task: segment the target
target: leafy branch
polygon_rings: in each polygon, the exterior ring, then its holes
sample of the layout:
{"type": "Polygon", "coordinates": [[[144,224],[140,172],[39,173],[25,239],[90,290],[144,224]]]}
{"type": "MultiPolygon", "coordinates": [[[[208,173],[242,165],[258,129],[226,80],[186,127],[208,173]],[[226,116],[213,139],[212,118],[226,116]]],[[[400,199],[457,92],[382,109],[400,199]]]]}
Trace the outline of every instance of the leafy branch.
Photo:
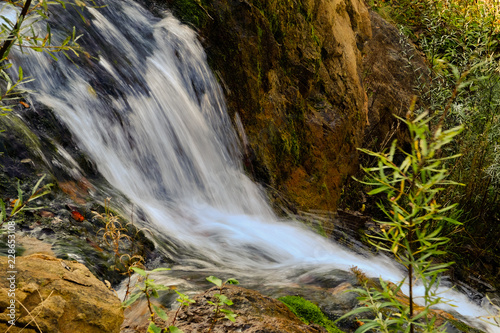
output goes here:
{"type": "Polygon", "coordinates": [[[439,282],[439,275],[450,266],[451,262],[439,262],[434,258],[445,253],[440,248],[450,240],[440,234],[446,223],[461,224],[447,215],[456,205],[440,205],[437,201],[437,196],[446,186],[459,184],[447,179],[448,173],[444,163],[459,156],[441,156],[441,148],[450,143],[463,130],[461,126],[446,130],[439,126],[432,132],[429,125],[432,119],[427,113],[422,113],[413,120],[397,118],[408,126],[411,138],[411,152],[398,148],[397,141],[393,141],[388,153],[359,149],[363,152],[377,158],[377,167],[362,168],[371,180],[360,182],[373,187],[369,195],[385,194],[385,200],[377,204],[387,219],[383,221],[376,221],[380,226],[380,233],[370,236],[369,242],[379,250],[392,253],[399,262],[404,265],[407,271],[406,278],[397,285],[390,285],[381,280],[379,289],[371,286],[365,281],[364,288],[355,290],[360,296],[360,302],[363,306],[354,310],[346,315],[368,312],[375,313],[375,319],[362,319],[366,323],[355,332],[360,333],[375,327],[384,332],[414,332],[416,326],[423,328],[427,333],[441,331],[441,327],[435,327],[435,317],[430,310],[431,306],[444,302],[436,292],[439,282]],[[414,289],[417,282],[424,287],[424,305],[416,311],[414,289]],[[400,291],[404,284],[408,285],[408,302],[403,302],[400,291]],[[400,159],[401,154],[405,159],[400,159]]]}

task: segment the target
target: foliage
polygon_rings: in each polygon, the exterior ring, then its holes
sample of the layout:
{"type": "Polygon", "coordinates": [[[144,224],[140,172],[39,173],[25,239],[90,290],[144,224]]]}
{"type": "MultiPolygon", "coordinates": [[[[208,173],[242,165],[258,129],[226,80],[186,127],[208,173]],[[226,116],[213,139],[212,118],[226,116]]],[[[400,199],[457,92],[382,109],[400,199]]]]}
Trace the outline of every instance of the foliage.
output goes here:
{"type": "Polygon", "coordinates": [[[145,296],[146,298],[148,309],[150,313],[150,323],[148,327],[148,332],[155,333],[167,332],[176,333],[182,333],[182,331],[175,326],[175,320],[180,309],[185,306],[188,306],[195,301],[191,300],[188,296],[181,293],[176,290],[176,293],[180,296],[176,299],[180,304],[180,306],[176,312],[171,325],[164,329],[157,326],[155,322],[156,316],[166,322],[168,319],[166,312],[158,306],[152,303],[151,298],[159,298],[159,291],[169,290],[170,288],[161,284],[157,284],[154,279],[150,278],[151,273],[170,270],[169,268],[158,268],[151,271],[146,271],[137,267],[131,267],[131,270],[138,274],[142,277],[142,284],[135,286],[140,290],[134,294],[121,305],[125,308],[130,306],[138,300],[141,296],[145,296]]]}
{"type": "Polygon", "coordinates": [[[40,187],[46,175],[43,175],[32,188],[30,196],[26,199],[24,199],[24,195],[19,182],[18,183],[18,198],[12,202],[12,207],[9,212],[4,201],[0,198],[0,229],[3,225],[3,224],[10,220],[19,213],[25,210],[34,210],[42,208],[40,207],[29,207],[28,204],[41,197],[49,193],[51,188],[53,184],[47,184],[41,187],[40,187]]]}
{"type": "Polygon", "coordinates": [[[227,296],[223,295],[223,289],[225,285],[230,284],[236,285],[240,283],[236,279],[232,278],[227,280],[223,283],[222,280],[214,276],[210,276],[206,279],[212,283],[219,287],[219,293],[214,294],[215,302],[209,301],[207,302],[214,306],[214,314],[212,318],[212,322],[208,332],[211,333],[217,321],[220,319],[219,316],[221,313],[225,314],[223,318],[228,319],[234,322],[237,315],[231,310],[223,307],[233,305],[233,303],[227,296]]]}
{"type": "MultiPolygon", "coordinates": [[[[163,332],[178,333],[183,333],[180,329],[175,326],[176,319],[181,309],[190,305],[195,302],[186,295],[174,289],[178,296],[176,300],[179,304],[171,323],[167,327],[163,328],[157,326],[156,316],[165,322],[168,322],[168,317],[164,310],[152,303],[152,298],[159,298],[159,291],[164,291],[172,288],[161,284],[156,284],[154,279],[150,278],[150,274],[156,272],[170,270],[167,268],[158,268],[151,271],[146,271],[137,267],[131,267],[130,270],[140,275],[142,280],[141,284],[136,285],[138,291],[132,295],[129,299],[123,302],[122,305],[125,309],[130,306],[138,300],[141,296],[145,296],[150,314],[150,323],[148,327],[148,333],[159,333],[163,332]]],[[[232,311],[225,307],[230,306],[234,303],[223,294],[223,289],[226,284],[239,284],[238,280],[231,278],[224,282],[218,278],[210,275],[207,280],[219,287],[219,292],[214,295],[215,301],[208,301],[208,303],[214,306],[214,315],[211,320],[211,325],[207,332],[212,332],[217,321],[223,318],[230,320],[234,322],[237,315],[232,311]],[[220,314],[225,314],[222,318],[220,314]]]]}
{"type": "Polygon", "coordinates": [[[57,60],[56,54],[61,53],[69,58],[71,54],[77,56],[82,52],[77,42],[80,37],[76,35],[74,27],[72,33],[63,40],[56,42],[56,37],[52,35],[49,22],[42,29],[42,23],[48,19],[50,8],[55,5],[59,5],[65,7],[69,5],[76,7],[85,7],[86,3],[80,0],[76,0],[75,3],[70,3],[60,0],[49,1],[15,0],[9,0],[0,5],[0,76],[4,82],[0,89],[0,110],[3,112],[11,111],[13,106],[12,102],[20,99],[19,94],[29,92],[21,88],[22,85],[30,81],[30,78],[25,78],[21,67],[18,68],[18,79],[14,81],[6,71],[13,65],[11,63],[7,63],[8,57],[13,47],[18,47],[21,52],[28,50],[47,53],[55,60],[57,60]]]}
{"type": "MultiPolygon", "coordinates": [[[[447,104],[447,111],[445,122],[449,127],[464,125],[464,130],[460,138],[452,145],[445,147],[445,154],[452,155],[460,153],[461,157],[448,165],[451,180],[467,185],[463,187],[447,187],[439,196],[440,202],[455,202],[459,204],[455,213],[461,215],[460,219],[471,221],[463,226],[447,227],[446,231],[454,239],[448,246],[448,250],[461,264],[461,268],[468,269],[470,274],[488,269],[482,262],[485,257],[494,258],[495,264],[500,262],[499,250],[500,244],[496,236],[500,231],[500,224],[492,222],[500,219],[500,56],[500,8],[495,0],[474,1],[470,0],[372,0],[368,2],[378,11],[383,13],[399,26],[403,32],[410,36],[425,53],[432,69],[432,80],[430,84],[419,82],[420,98],[426,102],[429,112],[433,115],[442,115],[447,104]],[[455,82],[462,80],[457,86],[455,82]]],[[[483,276],[489,283],[496,284],[496,279],[487,275],[483,276]]]]}
{"type": "Polygon", "coordinates": [[[358,333],[374,328],[384,332],[413,332],[416,326],[427,332],[442,332],[442,327],[435,327],[436,316],[431,312],[431,307],[443,301],[436,291],[439,284],[439,275],[452,264],[437,261],[436,257],[445,253],[441,248],[450,240],[440,234],[444,225],[450,223],[456,225],[460,223],[446,215],[457,205],[440,205],[437,201],[439,193],[447,186],[458,184],[447,179],[448,171],[445,165],[449,160],[455,159],[459,155],[447,156],[442,154],[443,147],[462,131],[462,126],[444,130],[438,125],[432,133],[429,126],[432,119],[425,112],[412,120],[398,118],[408,126],[411,138],[411,151],[407,152],[397,147],[397,140],[393,141],[389,152],[378,153],[363,149],[361,151],[378,159],[375,167],[363,168],[370,180],[362,183],[372,186],[371,195],[384,194],[385,200],[377,205],[388,220],[378,222],[380,226],[380,232],[370,237],[369,242],[380,250],[392,253],[407,270],[407,277],[395,286],[380,280],[381,288],[372,287],[366,281],[363,288],[354,290],[360,294],[361,307],[352,311],[348,315],[371,311],[375,315],[374,319],[367,318],[362,320],[365,324],[358,329],[358,333]],[[423,287],[424,291],[417,313],[414,303],[417,297],[413,294],[417,283],[423,287]],[[408,301],[398,293],[408,285],[408,301]],[[399,161],[396,157],[398,151],[406,157],[399,161]]]}
{"type": "Polygon", "coordinates": [[[197,27],[204,27],[208,23],[208,19],[212,20],[212,18],[205,7],[201,0],[175,0],[172,6],[173,11],[176,15],[181,21],[190,23],[197,27]]]}
{"type": "Polygon", "coordinates": [[[323,327],[330,333],[340,333],[342,332],[332,321],[327,318],[317,305],[299,296],[285,296],[283,297],[277,298],[282,302],[298,317],[305,323],[308,324],[314,323],[319,325],[323,327]]]}

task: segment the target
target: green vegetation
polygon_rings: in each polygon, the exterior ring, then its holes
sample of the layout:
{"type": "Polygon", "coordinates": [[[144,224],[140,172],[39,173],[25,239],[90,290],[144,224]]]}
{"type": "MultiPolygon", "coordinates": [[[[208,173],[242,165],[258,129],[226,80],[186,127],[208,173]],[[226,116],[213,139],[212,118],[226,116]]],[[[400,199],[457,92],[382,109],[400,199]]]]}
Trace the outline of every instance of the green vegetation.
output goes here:
{"type": "MultiPolygon", "coordinates": [[[[159,291],[163,291],[170,290],[170,287],[160,284],[155,283],[155,280],[150,277],[151,273],[170,270],[169,268],[159,268],[149,271],[136,267],[131,267],[130,270],[140,275],[140,282],[136,286],[137,291],[121,305],[125,308],[130,306],[142,297],[145,296],[150,316],[150,321],[147,333],[182,333],[183,331],[176,327],[175,323],[180,310],[184,307],[187,307],[195,302],[186,295],[174,289],[178,296],[177,301],[179,305],[170,323],[165,328],[161,328],[158,319],[162,321],[161,323],[168,323],[169,319],[165,311],[160,307],[152,302],[152,298],[159,298],[159,291]]],[[[223,295],[223,288],[228,284],[239,284],[238,280],[231,278],[224,282],[218,278],[210,275],[206,280],[216,285],[219,289],[219,293],[214,294],[214,301],[206,301],[214,307],[210,326],[207,332],[212,332],[217,322],[222,319],[227,319],[235,322],[237,314],[226,307],[233,305],[233,303],[227,296],[223,295]]]]}
{"type": "Polygon", "coordinates": [[[76,41],[81,37],[77,36],[74,27],[71,34],[61,41],[54,41],[49,24],[45,23],[45,30],[42,32],[35,32],[35,25],[41,26],[44,21],[48,19],[50,7],[56,5],[60,5],[64,7],[68,5],[74,6],[75,8],[87,6],[85,2],[76,0],[75,4],[60,0],[52,1],[37,1],[27,0],[25,1],[14,0],[6,1],[0,8],[0,109],[3,112],[11,111],[15,102],[24,103],[19,101],[21,98],[20,94],[28,92],[22,89],[22,85],[32,80],[23,76],[22,67],[18,68],[18,76],[17,80],[12,79],[6,71],[13,65],[7,62],[8,57],[13,47],[18,47],[21,52],[29,49],[38,52],[44,52],[48,54],[55,60],[57,60],[56,54],[61,53],[68,57],[70,53],[78,57],[82,51],[76,41]],[[11,15],[17,13],[15,20],[11,15]]]}
{"type": "Polygon", "coordinates": [[[190,23],[199,28],[203,28],[207,23],[209,19],[212,19],[205,6],[200,0],[177,0],[173,3],[172,8],[176,15],[181,21],[190,23]]]}
{"type": "MultiPolygon", "coordinates": [[[[171,325],[164,329],[164,330],[157,326],[155,322],[157,317],[165,321],[165,323],[168,319],[166,312],[158,306],[152,303],[151,298],[159,298],[159,291],[165,290],[169,290],[170,288],[161,284],[157,284],[154,279],[150,278],[150,274],[152,273],[169,270],[168,268],[158,268],[151,271],[146,271],[137,267],[131,267],[131,270],[138,274],[142,277],[142,284],[136,285],[138,291],[122,304],[124,308],[128,307],[138,300],[141,296],[145,296],[146,298],[148,309],[150,313],[150,323],[148,327],[148,332],[155,333],[160,333],[163,331],[172,333],[183,332],[174,326],[176,317],[173,320],[171,325]]],[[[180,304],[179,309],[194,302],[187,296],[177,291],[176,291],[179,296],[177,300],[180,304]]],[[[178,311],[176,313],[177,316],[178,311]]]]}
{"type": "MultiPolygon", "coordinates": [[[[14,200],[10,205],[13,207],[7,208],[5,202],[0,198],[0,228],[4,226],[5,223],[8,223],[10,228],[12,222],[9,222],[12,218],[24,210],[35,210],[41,208],[35,207],[29,207],[28,204],[33,202],[37,199],[49,193],[50,193],[50,189],[53,184],[48,184],[41,186],[42,182],[46,176],[44,174],[37,182],[32,189],[29,197],[25,199],[25,196],[18,181],[18,198],[14,200]]],[[[0,234],[6,231],[4,229],[0,229],[0,234]]]]}
{"type": "Polygon", "coordinates": [[[318,306],[307,300],[301,297],[297,296],[284,296],[284,297],[277,298],[282,302],[298,317],[306,324],[317,324],[323,327],[330,333],[343,333],[332,321],[327,318],[318,306]]]}
{"type": "Polygon", "coordinates": [[[469,333],[485,333],[485,332],[475,328],[469,326],[462,322],[456,320],[450,319],[447,322],[462,332],[469,333]]]}
{"type": "Polygon", "coordinates": [[[396,139],[392,143],[389,152],[378,153],[363,149],[360,150],[376,158],[377,166],[362,169],[368,174],[369,181],[363,183],[374,188],[367,194],[374,195],[384,193],[384,201],[377,204],[387,220],[378,221],[381,231],[370,237],[368,241],[379,250],[391,253],[407,270],[406,278],[395,286],[380,279],[380,287],[373,287],[368,280],[363,281],[363,288],[355,289],[358,294],[361,306],[346,315],[370,312],[374,314],[374,318],[359,319],[365,323],[355,332],[362,333],[372,328],[385,332],[413,332],[421,328],[426,332],[441,332],[445,328],[436,326],[437,315],[430,308],[444,302],[436,290],[440,280],[440,273],[444,272],[452,263],[438,261],[437,257],[446,253],[441,249],[450,239],[441,235],[445,224],[459,225],[459,222],[447,216],[448,212],[454,209],[457,205],[442,205],[437,202],[439,195],[445,187],[458,184],[447,179],[449,172],[445,164],[459,156],[442,155],[442,149],[448,144],[463,130],[461,126],[444,131],[439,124],[431,131],[429,125],[432,119],[424,113],[413,119],[401,119],[408,127],[411,137],[411,152],[398,148],[396,139]],[[417,283],[424,288],[424,294],[418,298],[425,303],[417,308],[414,304],[416,297],[414,290],[417,283]],[[408,285],[408,299],[400,293],[402,287],[408,285]],[[406,157],[401,161],[396,160],[397,152],[402,154],[406,157]]]}
{"type": "Polygon", "coordinates": [[[432,70],[431,82],[419,82],[418,91],[427,111],[435,116],[433,126],[437,126],[437,121],[442,118],[443,129],[461,125],[465,128],[454,144],[443,148],[443,154],[448,155],[462,154],[458,159],[444,163],[450,171],[450,179],[466,185],[462,187],[445,187],[438,197],[442,203],[457,202],[458,206],[452,213],[467,223],[462,226],[445,226],[444,231],[454,240],[447,245],[447,251],[453,260],[459,261],[461,268],[474,275],[478,272],[491,284],[497,284],[496,278],[487,274],[490,265],[497,266],[500,262],[500,243],[497,236],[500,231],[500,135],[500,45],[500,8],[497,1],[491,0],[476,1],[464,0],[370,0],[369,4],[386,18],[397,24],[404,33],[409,36],[426,55],[432,70]]]}
{"type": "Polygon", "coordinates": [[[213,314],[211,325],[208,331],[210,333],[213,329],[216,323],[219,319],[220,314],[223,314],[223,318],[227,319],[234,322],[237,315],[231,310],[224,307],[233,305],[233,302],[224,295],[223,294],[223,289],[226,284],[231,284],[236,285],[240,283],[234,278],[229,279],[223,283],[219,278],[213,276],[209,276],[206,280],[214,284],[219,288],[219,293],[214,294],[215,302],[209,301],[207,302],[214,306],[214,316],[213,314]]]}

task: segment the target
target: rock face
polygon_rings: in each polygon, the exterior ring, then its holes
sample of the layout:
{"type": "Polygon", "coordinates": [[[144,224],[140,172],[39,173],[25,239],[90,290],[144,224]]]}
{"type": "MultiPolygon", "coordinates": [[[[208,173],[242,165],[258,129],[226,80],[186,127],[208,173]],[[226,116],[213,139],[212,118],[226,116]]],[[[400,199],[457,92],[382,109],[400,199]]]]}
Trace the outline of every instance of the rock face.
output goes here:
{"type": "Polygon", "coordinates": [[[369,116],[370,126],[366,129],[364,146],[377,151],[382,149],[395,138],[404,142],[407,138],[405,126],[399,126],[398,122],[393,115],[397,115],[404,118],[410,108],[413,96],[425,96],[425,91],[417,90],[417,86],[430,86],[430,71],[426,63],[425,57],[417,51],[413,44],[399,32],[397,28],[386,21],[376,13],[370,10],[373,36],[365,45],[364,49],[363,68],[364,73],[363,82],[368,96],[369,116]]]}
{"type": "MultiPolygon", "coordinates": [[[[255,291],[229,285],[223,288],[223,294],[235,303],[229,308],[238,315],[234,323],[226,319],[219,319],[214,326],[213,332],[244,332],[251,333],[255,332],[264,333],[321,333],[326,332],[325,328],[315,325],[307,325],[300,321],[282,302],[263,295],[255,291]]],[[[219,292],[218,288],[214,287],[205,293],[194,298],[196,302],[191,306],[180,311],[176,322],[176,326],[185,332],[207,332],[211,324],[211,319],[213,315],[214,306],[207,303],[207,301],[211,301],[215,302],[214,294],[219,292]]],[[[169,318],[173,318],[175,311],[173,311],[169,314],[169,318]]]]}
{"type": "Polygon", "coordinates": [[[366,96],[361,81],[361,47],[371,35],[369,15],[364,3],[359,0],[215,0],[211,1],[179,0],[146,0],[153,9],[162,4],[172,8],[175,15],[197,27],[212,67],[219,77],[226,94],[230,114],[240,116],[245,134],[240,130],[244,148],[246,168],[257,180],[273,189],[296,207],[307,209],[317,208],[335,210],[343,179],[356,170],[357,153],[356,147],[360,145],[367,118],[366,96]]]}
{"type": "Polygon", "coordinates": [[[79,332],[83,333],[118,332],[123,321],[123,313],[119,299],[100,281],[96,279],[84,265],[77,263],[61,260],[47,255],[36,254],[25,257],[17,257],[15,262],[16,278],[15,302],[16,312],[16,326],[12,327],[8,324],[10,299],[8,292],[9,287],[7,278],[8,262],[6,257],[0,257],[0,331],[4,331],[10,326],[9,332],[19,332],[24,328],[23,332],[38,332],[37,328],[46,333],[68,333],[79,332]]]}

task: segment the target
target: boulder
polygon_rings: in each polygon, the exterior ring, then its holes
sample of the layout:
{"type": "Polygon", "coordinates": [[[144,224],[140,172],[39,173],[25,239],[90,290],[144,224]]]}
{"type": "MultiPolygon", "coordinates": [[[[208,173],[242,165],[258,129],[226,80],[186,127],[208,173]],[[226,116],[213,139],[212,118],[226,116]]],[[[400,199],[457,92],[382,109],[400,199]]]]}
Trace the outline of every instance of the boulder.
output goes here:
{"type": "MultiPolygon", "coordinates": [[[[232,310],[237,316],[235,322],[222,318],[217,320],[213,330],[214,333],[230,332],[263,333],[326,333],[325,329],[317,325],[312,324],[308,325],[304,324],[288,307],[278,300],[265,296],[256,291],[243,288],[238,286],[228,285],[223,288],[223,295],[229,298],[234,304],[225,308],[232,310]]],[[[216,302],[214,294],[219,293],[219,288],[215,287],[193,298],[197,302],[186,308],[181,309],[176,320],[176,326],[185,332],[207,332],[211,325],[215,307],[207,302],[209,301],[216,302]]],[[[176,312],[172,310],[169,314],[169,318],[173,318],[176,312]]]]}
{"type": "Polygon", "coordinates": [[[78,332],[83,333],[119,332],[120,326],[124,319],[120,301],[113,291],[109,290],[101,281],[97,280],[85,266],[79,263],[61,260],[51,256],[42,254],[36,254],[24,257],[16,257],[15,266],[11,267],[7,257],[0,257],[0,331],[4,331],[9,328],[9,332],[21,332],[68,333],[78,332]],[[8,307],[12,298],[9,294],[9,282],[7,278],[12,274],[15,278],[15,308],[16,322],[15,326],[11,327],[8,307]],[[8,273],[15,270],[16,273],[8,273]]]}
{"type": "Polygon", "coordinates": [[[368,11],[363,1],[357,0],[238,0],[191,1],[177,0],[145,0],[153,11],[166,4],[181,20],[196,26],[208,56],[208,61],[224,88],[229,114],[234,117],[242,141],[245,167],[255,180],[265,185],[271,190],[277,205],[300,210],[317,209],[335,211],[344,180],[357,169],[358,148],[361,144],[364,128],[367,122],[367,99],[362,83],[362,50],[364,42],[372,35],[368,11]]]}

